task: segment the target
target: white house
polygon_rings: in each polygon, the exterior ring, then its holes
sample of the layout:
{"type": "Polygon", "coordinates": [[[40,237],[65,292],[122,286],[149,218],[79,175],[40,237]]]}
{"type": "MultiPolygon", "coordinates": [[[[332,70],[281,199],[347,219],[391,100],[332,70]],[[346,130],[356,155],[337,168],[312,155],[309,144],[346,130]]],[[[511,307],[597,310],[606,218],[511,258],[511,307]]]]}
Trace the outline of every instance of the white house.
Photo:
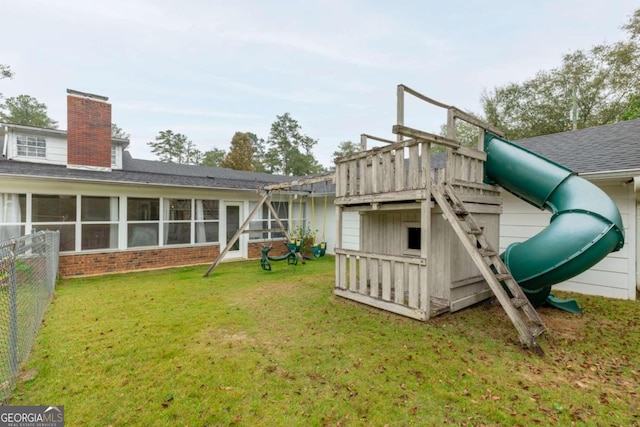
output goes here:
{"type": "MultiPolygon", "coordinates": [[[[106,97],[70,90],[67,94],[68,122],[66,131],[7,124],[0,125],[0,241],[42,229],[59,230],[61,238],[60,275],[67,276],[95,274],[182,265],[211,263],[238,229],[260,198],[257,190],[268,184],[289,181],[292,177],[134,159],[126,149],[130,141],[111,137],[111,107],[106,97]]],[[[321,230],[324,213],[324,196],[316,194],[313,215],[308,194],[279,192],[272,195],[272,202],[286,226],[314,227],[327,237],[329,253],[333,250],[333,230],[321,230]]],[[[262,244],[282,241],[282,233],[273,231],[255,231],[243,235],[224,259],[260,258],[262,244]]],[[[274,229],[278,225],[265,205],[249,225],[252,230],[274,229]]],[[[333,196],[327,204],[333,206],[333,196]]]]}

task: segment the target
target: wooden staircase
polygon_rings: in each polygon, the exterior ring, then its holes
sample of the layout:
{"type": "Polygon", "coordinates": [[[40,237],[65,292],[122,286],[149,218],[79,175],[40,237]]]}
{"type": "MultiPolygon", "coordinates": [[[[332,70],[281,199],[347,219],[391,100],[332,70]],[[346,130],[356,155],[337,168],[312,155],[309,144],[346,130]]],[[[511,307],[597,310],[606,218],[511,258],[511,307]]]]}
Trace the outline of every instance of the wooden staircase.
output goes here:
{"type": "Polygon", "coordinates": [[[447,183],[432,186],[432,194],[436,201],[443,211],[443,215],[450,224],[507,314],[509,318],[519,333],[520,342],[534,352],[542,356],[545,353],[534,338],[547,330],[535,309],[508,270],[502,260],[486,239],[484,232],[466,208],[451,185],[447,183]]]}

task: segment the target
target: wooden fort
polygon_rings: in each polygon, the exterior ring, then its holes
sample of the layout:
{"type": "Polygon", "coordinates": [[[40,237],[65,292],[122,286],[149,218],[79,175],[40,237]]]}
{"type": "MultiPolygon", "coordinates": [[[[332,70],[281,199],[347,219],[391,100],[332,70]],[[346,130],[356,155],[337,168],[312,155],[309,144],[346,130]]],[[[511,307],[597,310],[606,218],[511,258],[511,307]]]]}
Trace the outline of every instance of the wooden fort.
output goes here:
{"type": "Polygon", "coordinates": [[[336,295],[416,319],[425,320],[442,313],[456,311],[496,295],[519,332],[522,343],[534,349],[539,349],[533,337],[546,329],[492,248],[498,248],[500,217],[502,200],[499,187],[484,183],[484,166],[487,156],[482,147],[485,132],[502,135],[500,130],[456,108],[433,100],[403,85],[398,85],[397,123],[393,128],[397,141],[362,135],[361,152],[336,160],[336,193],[337,247],[342,242],[343,216],[344,212],[358,212],[360,217],[360,250],[352,250],[336,247],[336,295]],[[443,137],[420,130],[404,126],[405,94],[447,110],[447,136],[443,137]],[[463,147],[456,139],[455,130],[458,119],[475,126],[479,135],[477,148],[463,147]],[[446,164],[444,168],[433,168],[433,146],[446,147],[446,164]],[[369,139],[386,144],[375,148],[366,149],[369,139]],[[512,295],[503,291],[505,281],[512,295]],[[524,311],[528,321],[520,317],[520,310],[524,311]]]}

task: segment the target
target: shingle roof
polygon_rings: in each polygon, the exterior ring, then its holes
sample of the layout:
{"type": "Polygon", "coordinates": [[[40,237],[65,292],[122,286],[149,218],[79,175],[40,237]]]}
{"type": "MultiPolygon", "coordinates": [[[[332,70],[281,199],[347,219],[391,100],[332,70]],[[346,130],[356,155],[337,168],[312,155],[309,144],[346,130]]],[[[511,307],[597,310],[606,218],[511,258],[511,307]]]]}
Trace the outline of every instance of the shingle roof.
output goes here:
{"type": "Polygon", "coordinates": [[[65,166],[0,159],[0,175],[23,176],[43,178],[69,179],[104,183],[111,182],[125,184],[145,184],[169,186],[191,187],[225,189],[243,189],[252,190],[267,184],[290,181],[296,177],[239,171],[229,169],[187,165],[182,165],[134,159],[127,153],[124,157],[123,170],[114,170],[109,172],[75,169],[69,169],[65,166]]]}
{"type": "Polygon", "coordinates": [[[573,131],[524,139],[514,142],[530,150],[565,166],[579,173],[592,172],[605,172],[634,169],[640,169],[640,119],[621,122],[573,131]]]}

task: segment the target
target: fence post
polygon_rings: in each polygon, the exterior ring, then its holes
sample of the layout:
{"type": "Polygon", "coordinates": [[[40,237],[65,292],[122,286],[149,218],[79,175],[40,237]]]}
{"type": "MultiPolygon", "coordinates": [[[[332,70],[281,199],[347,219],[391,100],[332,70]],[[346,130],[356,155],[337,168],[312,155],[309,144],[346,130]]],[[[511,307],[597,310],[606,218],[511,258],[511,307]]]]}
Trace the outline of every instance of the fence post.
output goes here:
{"type": "Polygon", "coordinates": [[[18,336],[18,325],[17,294],[18,296],[17,287],[16,256],[15,258],[16,240],[11,238],[9,246],[9,285],[8,289],[9,301],[9,364],[11,381],[15,381],[19,373],[18,336]]]}

